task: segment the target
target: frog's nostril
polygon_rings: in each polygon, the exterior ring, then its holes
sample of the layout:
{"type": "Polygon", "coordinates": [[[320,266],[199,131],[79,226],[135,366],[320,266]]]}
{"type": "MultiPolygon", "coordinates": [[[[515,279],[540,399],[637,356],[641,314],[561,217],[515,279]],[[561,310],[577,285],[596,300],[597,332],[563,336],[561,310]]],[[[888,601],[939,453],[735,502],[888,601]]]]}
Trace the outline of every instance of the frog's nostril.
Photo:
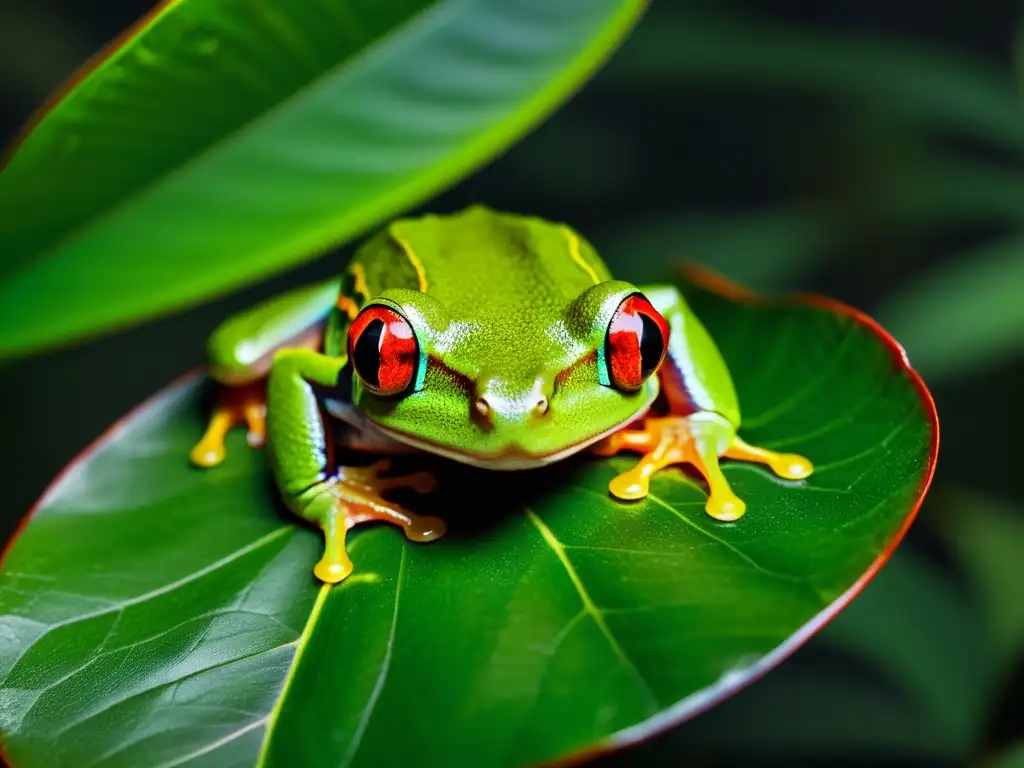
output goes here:
{"type": "Polygon", "coordinates": [[[548,412],[550,405],[548,398],[542,394],[537,399],[533,407],[533,411],[535,415],[540,416],[545,414],[548,412]]]}
{"type": "Polygon", "coordinates": [[[474,406],[477,413],[481,416],[486,417],[490,415],[492,409],[490,404],[486,398],[481,396],[476,399],[474,406]]]}

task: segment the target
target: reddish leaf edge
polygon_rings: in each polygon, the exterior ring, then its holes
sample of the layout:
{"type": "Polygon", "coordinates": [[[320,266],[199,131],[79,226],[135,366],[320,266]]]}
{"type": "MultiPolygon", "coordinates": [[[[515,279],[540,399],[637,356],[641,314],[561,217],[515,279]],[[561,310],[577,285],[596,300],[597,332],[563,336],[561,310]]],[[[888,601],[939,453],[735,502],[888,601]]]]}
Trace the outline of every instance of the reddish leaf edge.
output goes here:
{"type": "MultiPolygon", "coordinates": [[[[775,297],[763,296],[700,265],[689,263],[682,268],[683,276],[696,285],[737,303],[763,306],[793,304],[816,306],[850,318],[869,329],[892,354],[898,370],[906,374],[917,390],[930,422],[932,433],[928,466],[918,490],[915,502],[900,528],[883,550],[854,584],[772,651],[753,664],[741,670],[731,671],[711,685],[686,697],[652,718],[620,731],[593,747],[588,747],[548,762],[536,764],[537,768],[571,768],[645,742],[707,711],[761,678],[788,658],[843,610],[879,572],[892,556],[916,518],[933,480],[940,443],[940,426],[934,400],[921,376],[912,367],[905,349],[876,321],[865,313],[839,301],[819,294],[798,293],[775,297]]],[[[0,553],[0,571],[4,566],[7,556],[34,515],[58,490],[66,475],[120,432],[126,424],[168,391],[185,385],[206,374],[207,367],[200,366],[185,373],[128,411],[76,455],[54,478],[44,492],[23,517],[0,553]]],[[[15,767],[0,742],[0,759],[11,768],[15,767]]]]}
{"type": "Polygon", "coordinates": [[[800,305],[816,307],[847,317],[870,331],[890,351],[897,371],[906,375],[917,391],[932,430],[928,464],[912,507],[897,532],[863,574],[845,591],[773,650],[754,663],[741,669],[728,671],[716,682],[688,696],[649,719],[619,731],[595,746],[582,749],[551,761],[536,764],[536,768],[572,768],[646,742],[706,712],[760,679],[788,658],[838,615],[872,581],[891,558],[915,520],[933,481],[940,444],[940,426],[935,402],[922,377],[912,366],[905,349],[882,325],[864,312],[837,300],[820,294],[797,292],[772,296],[760,294],[695,262],[686,262],[680,271],[685,279],[699,287],[736,303],[766,307],[771,306],[800,305]]]}

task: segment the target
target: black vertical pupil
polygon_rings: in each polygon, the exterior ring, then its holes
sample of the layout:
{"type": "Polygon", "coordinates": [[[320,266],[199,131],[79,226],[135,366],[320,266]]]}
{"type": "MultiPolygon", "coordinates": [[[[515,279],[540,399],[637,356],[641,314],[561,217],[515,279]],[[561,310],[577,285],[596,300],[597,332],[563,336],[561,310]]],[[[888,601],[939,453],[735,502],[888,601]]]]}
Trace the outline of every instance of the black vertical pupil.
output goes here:
{"type": "Polygon", "coordinates": [[[642,324],[642,334],[640,340],[640,348],[642,372],[642,377],[646,379],[656,368],[661,358],[664,346],[664,342],[659,328],[655,321],[646,314],[640,313],[642,324]]]}
{"type": "Polygon", "coordinates": [[[379,386],[380,348],[380,342],[384,329],[384,321],[375,318],[368,323],[358,338],[353,351],[353,364],[362,379],[368,384],[375,386],[379,386]]]}

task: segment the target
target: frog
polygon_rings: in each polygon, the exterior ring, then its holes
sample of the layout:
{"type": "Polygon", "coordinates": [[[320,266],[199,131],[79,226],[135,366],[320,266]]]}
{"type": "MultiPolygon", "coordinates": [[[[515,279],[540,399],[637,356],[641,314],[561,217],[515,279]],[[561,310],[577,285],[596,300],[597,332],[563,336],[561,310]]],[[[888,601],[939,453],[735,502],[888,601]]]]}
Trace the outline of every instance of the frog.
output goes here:
{"type": "Polygon", "coordinates": [[[346,533],[359,524],[382,521],[401,527],[409,540],[425,544],[447,532],[442,517],[418,514],[384,496],[395,488],[429,495],[437,482],[433,472],[389,473],[394,457],[425,453],[492,471],[530,471],[585,452],[601,458],[629,452],[640,458],[610,481],[607,491],[624,504],[646,498],[654,475],[674,465],[690,465],[707,483],[706,514],[726,524],[740,519],[747,509],[722,472],[721,459],[760,463],[782,478],[802,481],[814,471],[808,458],[750,445],[738,435],[742,422],[737,394],[728,366],[707,329],[673,284],[640,286],[614,278],[591,242],[569,225],[476,204],[453,213],[399,217],[369,236],[355,251],[341,275],[270,298],[223,321],[208,338],[209,373],[220,387],[205,431],[191,451],[191,463],[207,470],[225,460],[225,437],[234,426],[245,426],[249,446],[266,448],[273,479],[287,509],[323,531],[323,553],[312,572],[321,583],[338,584],[355,570],[346,549],[346,533]],[[339,449],[368,455],[369,464],[340,465],[334,458],[339,449]]]}

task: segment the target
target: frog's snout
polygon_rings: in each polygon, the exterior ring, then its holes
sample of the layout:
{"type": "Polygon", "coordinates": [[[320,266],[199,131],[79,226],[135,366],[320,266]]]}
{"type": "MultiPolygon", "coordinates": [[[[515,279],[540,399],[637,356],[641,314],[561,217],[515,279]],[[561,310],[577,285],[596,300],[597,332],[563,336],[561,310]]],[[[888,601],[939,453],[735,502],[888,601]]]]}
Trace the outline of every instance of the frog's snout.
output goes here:
{"type": "Polygon", "coordinates": [[[547,376],[537,376],[530,387],[515,387],[504,381],[497,379],[489,379],[478,385],[476,395],[471,405],[473,419],[484,429],[527,427],[532,425],[547,416],[551,408],[552,381],[547,376]]]}
{"type": "Polygon", "coordinates": [[[494,397],[485,394],[477,397],[474,403],[474,407],[477,417],[493,424],[494,417],[496,413],[510,421],[519,421],[524,418],[528,419],[541,417],[547,414],[550,408],[550,402],[546,395],[540,395],[534,399],[533,403],[522,410],[521,414],[517,408],[511,411],[494,397]]]}

